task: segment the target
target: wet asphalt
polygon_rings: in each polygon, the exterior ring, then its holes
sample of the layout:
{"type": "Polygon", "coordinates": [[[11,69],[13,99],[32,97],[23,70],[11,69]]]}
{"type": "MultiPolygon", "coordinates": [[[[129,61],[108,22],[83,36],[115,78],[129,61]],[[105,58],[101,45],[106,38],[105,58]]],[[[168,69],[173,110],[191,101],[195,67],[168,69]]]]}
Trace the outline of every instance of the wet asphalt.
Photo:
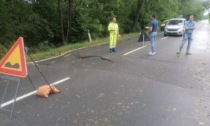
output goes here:
{"type": "MultiPolygon", "coordinates": [[[[183,51],[179,56],[176,53],[183,37],[173,36],[163,37],[163,33],[159,31],[157,39],[157,54],[153,56],[149,56],[149,46],[125,56],[124,54],[142,46],[142,42],[138,42],[138,36],[130,39],[119,40],[116,53],[109,53],[108,44],[77,50],[58,58],[38,63],[40,69],[50,83],[58,81],[69,76],[70,79],[55,86],[62,92],[59,94],[51,95],[46,99],[33,95],[16,102],[13,117],[9,120],[9,113],[1,110],[0,113],[0,126],[197,126],[201,125],[206,126],[210,126],[210,41],[210,24],[206,21],[197,22],[196,30],[194,32],[194,38],[191,49],[192,55],[185,55],[186,44],[183,51]]],[[[36,88],[46,83],[32,64],[28,64],[28,71],[36,88]]],[[[28,79],[21,79],[21,84],[18,95],[21,96],[34,90],[28,79]]],[[[15,88],[15,84],[11,83],[9,87],[5,102],[13,98],[15,88]]],[[[0,80],[1,87],[0,90],[0,99],[6,86],[6,81],[0,80]]],[[[9,104],[6,108],[12,107],[9,104]]]]}

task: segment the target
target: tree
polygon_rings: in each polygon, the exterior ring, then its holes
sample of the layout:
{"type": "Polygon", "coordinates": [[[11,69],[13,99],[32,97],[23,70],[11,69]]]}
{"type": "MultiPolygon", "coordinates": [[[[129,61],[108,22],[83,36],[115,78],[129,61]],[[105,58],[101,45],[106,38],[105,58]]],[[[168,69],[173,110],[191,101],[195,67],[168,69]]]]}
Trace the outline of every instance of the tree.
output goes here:
{"type": "Polygon", "coordinates": [[[11,46],[11,45],[19,36],[23,36],[27,46],[30,47],[32,52],[44,51],[54,46],[56,47],[70,43],[80,42],[88,39],[87,31],[89,30],[93,39],[100,37],[104,37],[108,36],[107,26],[113,17],[117,18],[121,33],[128,33],[138,31],[144,28],[150,21],[149,16],[153,13],[155,13],[159,22],[182,15],[187,18],[190,14],[195,15],[196,19],[201,19],[202,17],[204,8],[209,8],[210,0],[201,1],[197,0],[128,0],[59,0],[0,0],[0,32],[1,36],[0,41],[0,55],[11,46]]]}
{"type": "Polygon", "coordinates": [[[64,36],[64,29],[63,20],[63,16],[61,6],[61,0],[58,0],[58,10],[60,25],[60,29],[62,41],[65,46],[67,43],[64,36]]]}
{"type": "Polygon", "coordinates": [[[71,37],[72,33],[71,32],[72,24],[71,26],[72,22],[72,8],[73,0],[68,0],[68,22],[67,33],[66,37],[67,35],[66,40],[66,42],[70,42],[71,41],[71,37]]]}
{"type": "Polygon", "coordinates": [[[134,19],[132,27],[132,29],[133,31],[136,26],[139,19],[140,13],[141,15],[141,10],[144,0],[138,0],[137,5],[136,13],[134,19]]]}

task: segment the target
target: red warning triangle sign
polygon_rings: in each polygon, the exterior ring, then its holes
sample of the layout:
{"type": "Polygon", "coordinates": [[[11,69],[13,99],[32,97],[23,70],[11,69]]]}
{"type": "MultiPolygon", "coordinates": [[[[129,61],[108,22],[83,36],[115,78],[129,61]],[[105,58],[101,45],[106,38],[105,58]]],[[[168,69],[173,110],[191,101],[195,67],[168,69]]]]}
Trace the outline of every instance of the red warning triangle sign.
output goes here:
{"type": "Polygon", "coordinates": [[[26,77],[28,73],[27,72],[27,67],[25,55],[24,46],[23,38],[21,37],[18,38],[18,39],[8,52],[5,56],[0,63],[0,73],[13,76],[25,78],[26,77]]]}

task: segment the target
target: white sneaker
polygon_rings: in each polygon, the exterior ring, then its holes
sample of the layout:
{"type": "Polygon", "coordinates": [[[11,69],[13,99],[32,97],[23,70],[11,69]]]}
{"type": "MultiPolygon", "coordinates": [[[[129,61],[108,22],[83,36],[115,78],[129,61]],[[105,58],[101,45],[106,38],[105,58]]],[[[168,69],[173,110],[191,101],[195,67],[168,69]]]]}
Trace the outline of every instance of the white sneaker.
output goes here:
{"type": "Polygon", "coordinates": [[[157,53],[155,52],[151,53],[153,52],[149,52],[149,55],[155,55],[157,53]]]}
{"type": "Polygon", "coordinates": [[[188,52],[186,52],[186,55],[192,55],[192,53],[188,52]]]}
{"type": "Polygon", "coordinates": [[[147,54],[152,55],[153,55],[153,53],[151,51],[147,54]]]}

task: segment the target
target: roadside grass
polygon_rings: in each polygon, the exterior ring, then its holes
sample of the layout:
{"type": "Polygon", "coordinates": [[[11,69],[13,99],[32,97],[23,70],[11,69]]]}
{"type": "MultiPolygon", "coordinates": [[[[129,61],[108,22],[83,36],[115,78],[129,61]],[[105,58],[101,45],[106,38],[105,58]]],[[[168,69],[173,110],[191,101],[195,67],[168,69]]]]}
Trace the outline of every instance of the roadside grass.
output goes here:
{"type": "MultiPolygon", "coordinates": [[[[56,48],[50,48],[49,50],[41,52],[36,52],[38,53],[31,54],[31,57],[35,60],[40,60],[53,57],[59,56],[78,49],[85,48],[98,45],[107,44],[109,43],[109,38],[107,37],[105,38],[101,38],[94,40],[91,42],[86,41],[77,43],[70,44],[56,48]]],[[[120,40],[136,37],[140,34],[138,33],[129,33],[131,34],[127,34],[121,35],[121,36],[119,40],[120,40]]],[[[27,61],[31,61],[29,57],[27,55],[27,61]]]]}

